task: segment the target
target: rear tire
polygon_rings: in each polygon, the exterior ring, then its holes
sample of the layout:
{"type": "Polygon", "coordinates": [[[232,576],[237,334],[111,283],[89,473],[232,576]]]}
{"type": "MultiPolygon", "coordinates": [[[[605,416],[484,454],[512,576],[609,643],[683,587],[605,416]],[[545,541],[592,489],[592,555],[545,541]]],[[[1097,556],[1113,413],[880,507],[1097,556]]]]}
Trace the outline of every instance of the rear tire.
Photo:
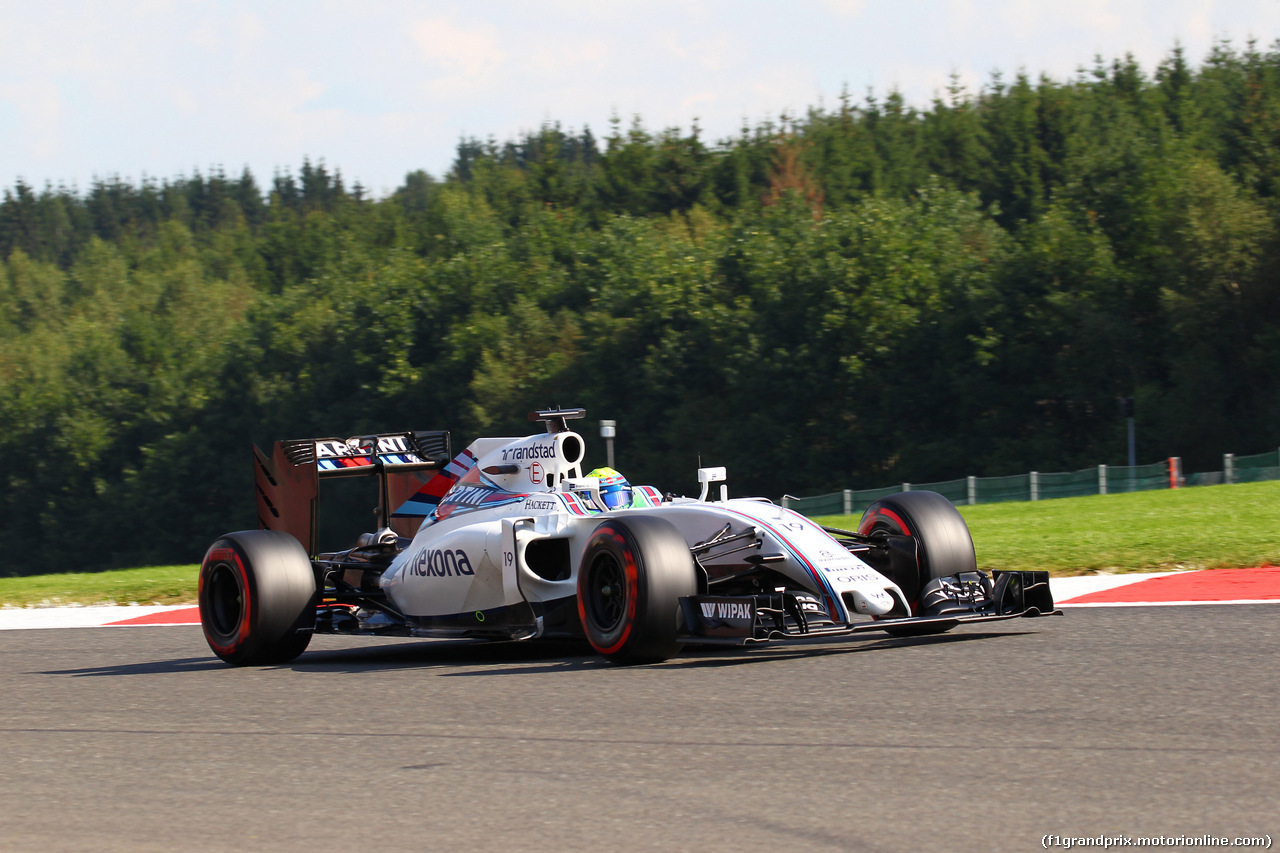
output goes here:
{"type": "Polygon", "coordinates": [[[226,534],[215,541],[206,554],[200,569],[198,598],[202,627],[211,650],[226,663],[241,666],[279,664],[295,659],[308,647],[314,626],[317,585],[309,557],[299,542],[288,533],[266,530],[252,530],[226,534]]]}
{"type": "Polygon", "coordinates": [[[586,637],[596,651],[614,663],[625,664],[660,662],[678,653],[682,644],[677,641],[679,597],[697,594],[695,568],[688,544],[670,523],[660,518],[638,516],[603,521],[590,536],[580,568],[577,587],[579,615],[586,637]]]}
{"type": "MultiPolygon", "coordinates": [[[[976,557],[971,536],[963,517],[951,502],[936,492],[914,491],[896,494],[877,500],[866,509],[858,527],[858,533],[866,534],[885,529],[891,534],[911,536],[916,542],[919,568],[918,576],[900,584],[914,612],[918,612],[920,592],[933,579],[977,571],[976,557]]],[[[887,629],[893,636],[913,636],[942,633],[954,626],[946,623],[930,625],[887,629]]]]}

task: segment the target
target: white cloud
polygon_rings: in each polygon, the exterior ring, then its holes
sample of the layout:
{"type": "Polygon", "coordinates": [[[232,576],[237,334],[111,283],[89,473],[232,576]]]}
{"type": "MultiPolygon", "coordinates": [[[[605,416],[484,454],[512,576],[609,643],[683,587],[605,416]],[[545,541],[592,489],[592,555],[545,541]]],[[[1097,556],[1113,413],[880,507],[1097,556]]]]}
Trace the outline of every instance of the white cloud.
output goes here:
{"type": "Polygon", "coordinates": [[[447,76],[443,82],[446,89],[461,84],[477,84],[492,78],[505,61],[505,53],[499,45],[497,37],[492,29],[485,27],[468,30],[456,27],[448,19],[438,18],[412,24],[411,35],[426,61],[446,70],[447,76]]]}
{"type": "Polygon", "coordinates": [[[1040,30],[1045,18],[1050,14],[1051,6],[1038,0],[1010,0],[998,11],[998,19],[1005,27],[1005,35],[1024,40],[1031,37],[1040,30]]]}
{"type": "Polygon", "coordinates": [[[174,106],[181,112],[189,116],[196,114],[199,108],[199,103],[197,98],[189,88],[181,86],[176,86],[171,88],[171,95],[174,106]]]}
{"type": "Polygon", "coordinates": [[[209,52],[215,52],[220,50],[225,41],[218,21],[210,16],[196,21],[188,36],[188,40],[193,44],[209,52]]]}
{"type": "Polygon", "coordinates": [[[607,65],[611,51],[607,41],[599,37],[579,42],[542,42],[525,60],[541,75],[556,79],[583,73],[602,74],[608,71],[607,65]]]}
{"type": "Polygon", "coordinates": [[[1116,11],[1116,4],[1107,0],[1084,0],[1083,7],[1079,14],[1079,19],[1085,28],[1107,35],[1111,35],[1124,30],[1124,16],[1116,11]]]}
{"type": "Polygon", "coordinates": [[[690,38],[688,34],[681,31],[669,31],[662,34],[662,42],[672,60],[685,64],[697,66],[710,71],[725,71],[742,65],[741,52],[727,35],[721,34],[706,38],[690,38]]]}
{"type": "Polygon", "coordinates": [[[260,41],[266,34],[266,28],[258,15],[248,12],[236,14],[231,27],[234,38],[239,47],[247,47],[260,41]]]}
{"type": "MultiPolygon", "coordinates": [[[[31,79],[24,81],[0,85],[0,102],[6,102],[14,108],[22,123],[16,137],[20,140],[19,145],[31,158],[40,163],[52,162],[63,150],[63,137],[64,113],[61,94],[57,86],[47,79],[31,79]]],[[[36,182],[37,176],[27,175],[29,182],[36,182]]]]}
{"type": "Polygon", "coordinates": [[[822,5],[826,8],[833,14],[839,17],[854,18],[859,17],[865,13],[867,4],[865,0],[822,0],[822,5]]]}

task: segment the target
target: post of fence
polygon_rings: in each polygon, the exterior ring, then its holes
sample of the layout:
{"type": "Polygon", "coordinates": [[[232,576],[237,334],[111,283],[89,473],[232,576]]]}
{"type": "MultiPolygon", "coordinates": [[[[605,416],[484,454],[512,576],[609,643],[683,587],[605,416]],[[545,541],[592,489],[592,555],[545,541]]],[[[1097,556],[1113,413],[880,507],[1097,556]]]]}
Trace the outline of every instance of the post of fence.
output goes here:
{"type": "Polygon", "coordinates": [[[1230,453],[1223,454],[1223,479],[1226,484],[1234,483],[1234,454],[1230,453]]]}
{"type": "Polygon", "coordinates": [[[1180,464],[1180,457],[1168,457],[1169,489],[1175,489],[1179,488],[1181,479],[1180,464]]]}
{"type": "Polygon", "coordinates": [[[902,485],[902,491],[907,492],[911,491],[911,487],[909,482],[904,482],[902,485]]]}
{"type": "Polygon", "coordinates": [[[967,503],[970,505],[974,505],[977,501],[976,476],[971,475],[967,477],[967,503]]]}
{"type": "Polygon", "coordinates": [[[850,489],[843,489],[843,515],[853,515],[853,491],[850,489]]]}
{"type": "Polygon", "coordinates": [[[1032,471],[1029,475],[1030,501],[1038,501],[1039,497],[1039,487],[1038,472],[1032,471]]]}
{"type": "Polygon", "coordinates": [[[1098,493],[1101,495],[1107,495],[1107,478],[1106,474],[1107,466],[1101,463],[1098,467],[1098,493]]]}

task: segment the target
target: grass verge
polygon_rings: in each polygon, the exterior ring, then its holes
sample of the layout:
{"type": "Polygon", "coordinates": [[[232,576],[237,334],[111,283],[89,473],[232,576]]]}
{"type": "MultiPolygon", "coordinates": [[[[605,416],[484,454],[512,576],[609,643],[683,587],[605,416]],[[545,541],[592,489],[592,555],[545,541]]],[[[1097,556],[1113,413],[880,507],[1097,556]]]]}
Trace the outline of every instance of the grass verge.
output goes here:
{"type": "MultiPolygon", "coordinates": [[[[1280,565],[1280,480],[1256,483],[1058,499],[1036,502],[1002,503],[960,507],[974,539],[979,566],[985,569],[1047,570],[1056,575],[1163,571],[1280,565]]],[[[857,523],[857,517],[835,516],[821,519],[824,523],[847,528],[857,523]]]]}
{"type": "Polygon", "coordinates": [[[0,578],[0,605],[21,607],[110,604],[167,604],[196,603],[198,566],[184,565],[85,573],[50,574],[26,577],[0,578]]]}
{"type": "MultiPolygon", "coordinates": [[[[980,567],[988,569],[1046,570],[1058,575],[1280,565],[1280,481],[1027,502],[960,507],[972,533],[980,567]]],[[[0,606],[195,603],[198,567],[189,565],[0,579],[0,606]]],[[[847,530],[857,525],[857,516],[830,516],[817,520],[847,530]]]]}

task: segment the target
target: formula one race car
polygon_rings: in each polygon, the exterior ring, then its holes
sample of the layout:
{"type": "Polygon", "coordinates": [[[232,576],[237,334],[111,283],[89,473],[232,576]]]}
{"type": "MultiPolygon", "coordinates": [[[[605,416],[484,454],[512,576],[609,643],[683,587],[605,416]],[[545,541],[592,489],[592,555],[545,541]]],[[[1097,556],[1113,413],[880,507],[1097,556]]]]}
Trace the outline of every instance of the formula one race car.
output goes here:
{"type": "Polygon", "coordinates": [[[506,640],[583,636],[598,653],[617,663],[657,662],[677,654],[684,644],[740,646],[790,638],[882,631],[898,636],[940,633],[962,623],[1056,614],[1046,572],[979,572],[968,528],[950,501],[933,492],[905,492],[878,500],[866,510],[856,531],[825,528],[764,498],[729,499],[722,483],[716,500],[709,499],[712,484],[725,480],[724,468],[699,468],[700,497],[673,497],[648,486],[631,487],[615,470],[602,469],[583,477],[584,442],[565,423],[586,413],[579,409],[532,412],[547,432],[522,438],[480,438],[450,461],[448,432],[414,432],[277,442],[271,457],[254,447],[260,528],[220,536],[204,556],[199,579],[200,615],[207,642],[218,657],[234,665],[282,663],[301,655],[315,632],[363,635],[472,637],[506,640]],[[362,475],[377,476],[380,496],[378,528],[343,552],[315,553],[316,504],[320,479],[362,475]]]}

